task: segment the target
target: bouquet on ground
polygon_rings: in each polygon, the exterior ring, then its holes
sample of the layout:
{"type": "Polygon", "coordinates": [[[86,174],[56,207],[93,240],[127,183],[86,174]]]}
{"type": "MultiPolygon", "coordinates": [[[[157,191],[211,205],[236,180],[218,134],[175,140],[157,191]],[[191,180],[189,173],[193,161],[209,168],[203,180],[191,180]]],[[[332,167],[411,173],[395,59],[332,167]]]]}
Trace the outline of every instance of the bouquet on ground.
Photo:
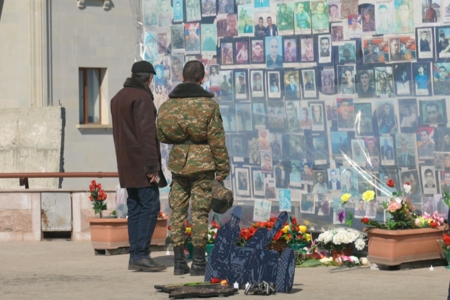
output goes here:
{"type": "Polygon", "coordinates": [[[349,249],[354,246],[358,250],[363,250],[365,246],[365,237],[359,231],[349,228],[333,228],[335,229],[328,230],[320,234],[317,239],[317,243],[324,248],[328,250],[338,250],[340,251],[349,249]]]}
{"type": "Polygon", "coordinates": [[[89,185],[90,194],[89,198],[91,202],[93,210],[94,210],[95,214],[99,214],[100,218],[104,217],[103,216],[102,211],[107,209],[107,204],[105,200],[107,199],[107,195],[102,188],[102,186],[99,182],[98,185],[95,180],[92,180],[90,186],[89,185]]]}
{"type": "Polygon", "coordinates": [[[216,235],[217,237],[217,232],[220,227],[220,225],[215,221],[214,220],[208,228],[208,237],[207,244],[213,244],[215,243],[216,235]]]}

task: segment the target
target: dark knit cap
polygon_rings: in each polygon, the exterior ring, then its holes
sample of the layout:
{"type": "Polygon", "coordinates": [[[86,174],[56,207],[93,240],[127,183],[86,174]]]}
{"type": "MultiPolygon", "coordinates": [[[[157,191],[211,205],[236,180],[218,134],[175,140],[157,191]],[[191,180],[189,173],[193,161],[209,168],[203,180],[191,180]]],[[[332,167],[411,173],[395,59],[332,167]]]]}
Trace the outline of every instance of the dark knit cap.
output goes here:
{"type": "Polygon", "coordinates": [[[134,63],[131,70],[133,74],[134,73],[149,73],[156,74],[156,73],[152,64],[146,61],[141,61],[134,63]]]}

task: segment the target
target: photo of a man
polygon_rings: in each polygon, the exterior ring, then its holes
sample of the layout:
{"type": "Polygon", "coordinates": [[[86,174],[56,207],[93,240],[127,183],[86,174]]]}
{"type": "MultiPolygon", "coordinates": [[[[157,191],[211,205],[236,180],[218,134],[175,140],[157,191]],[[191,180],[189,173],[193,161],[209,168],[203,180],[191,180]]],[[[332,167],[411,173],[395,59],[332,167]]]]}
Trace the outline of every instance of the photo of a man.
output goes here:
{"type": "Polygon", "coordinates": [[[421,157],[433,157],[435,146],[435,144],[432,137],[432,133],[434,133],[433,128],[429,127],[420,127],[419,130],[417,139],[418,145],[418,156],[421,157]]]}
{"type": "Polygon", "coordinates": [[[393,13],[392,15],[393,10],[392,3],[388,2],[384,3],[378,4],[378,8],[376,11],[376,33],[379,34],[387,34],[394,33],[394,28],[395,30],[393,19],[393,13]]]}
{"type": "Polygon", "coordinates": [[[432,43],[430,46],[431,30],[432,29],[425,29],[417,31],[419,36],[420,36],[419,45],[419,58],[425,58],[432,57],[432,53],[430,53],[432,48],[432,43]],[[425,55],[429,53],[431,55],[425,55]]]}
{"type": "Polygon", "coordinates": [[[267,49],[266,48],[266,53],[269,53],[266,58],[266,62],[267,68],[282,68],[283,66],[283,60],[281,54],[281,37],[277,36],[278,37],[266,37],[265,41],[267,49]]]}
{"type": "Polygon", "coordinates": [[[450,67],[450,63],[435,63],[434,66],[434,95],[450,95],[450,78],[449,73],[450,67]]]}
{"type": "Polygon", "coordinates": [[[251,63],[263,63],[265,62],[264,51],[264,45],[263,47],[264,41],[262,40],[253,40],[251,41],[252,49],[251,63]]]}
{"type": "Polygon", "coordinates": [[[440,107],[444,107],[445,100],[430,100],[428,101],[420,101],[421,108],[422,114],[422,123],[425,124],[440,124],[447,123],[444,117],[443,116],[442,111],[445,111],[440,107]]]}
{"type": "MultiPolygon", "coordinates": [[[[424,23],[434,23],[438,22],[438,15],[433,7],[433,3],[432,0],[425,0],[426,4],[426,9],[424,10],[422,21],[424,23]]],[[[438,6],[439,8],[439,3],[438,6]]]]}
{"type": "Polygon", "coordinates": [[[312,193],[315,194],[324,194],[328,193],[328,189],[326,176],[326,172],[324,171],[313,171],[314,184],[313,186],[312,193]]]}
{"type": "Polygon", "coordinates": [[[297,102],[286,102],[287,126],[287,131],[292,132],[296,132],[300,131],[300,121],[298,118],[298,106],[297,102]]]}
{"type": "Polygon", "coordinates": [[[300,98],[300,92],[299,83],[297,80],[295,75],[296,75],[294,71],[289,72],[285,77],[285,95],[286,99],[288,99],[293,100],[291,99],[299,100],[300,98]],[[286,77],[287,77],[287,81],[286,78],[286,77]]]}
{"type": "Polygon", "coordinates": [[[355,120],[353,112],[354,108],[353,105],[353,101],[352,99],[342,98],[338,98],[337,100],[338,114],[338,128],[344,130],[350,130],[354,128],[355,124],[355,120]]]}
{"type": "Polygon", "coordinates": [[[228,14],[227,17],[227,29],[225,33],[224,37],[233,37],[238,36],[237,21],[237,14],[228,14]]]}
{"type": "Polygon", "coordinates": [[[266,32],[266,27],[264,25],[264,19],[261,15],[258,19],[258,25],[257,23],[254,27],[254,33],[256,37],[264,37],[266,32]]]}
{"type": "Polygon", "coordinates": [[[436,186],[435,171],[433,166],[421,166],[422,171],[422,175],[423,181],[422,179],[423,186],[423,190],[425,194],[435,194],[437,191],[436,186]]]}
{"type": "Polygon", "coordinates": [[[414,144],[413,142],[412,135],[397,134],[396,136],[397,154],[397,165],[400,167],[410,168],[415,166],[416,164],[416,160],[414,152],[414,144]]]}
{"type": "Polygon", "coordinates": [[[380,148],[381,159],[384,160],[393,160],[394,158],[394,153],[392,145],[392,137],[385,137],[383,138],[382,139],[382,145],[380,148]]]}
{"type": "Polygon", "coordinates": [[[347,30],[349,38],[360,38],[362,33],[362,30],[360,24],[360,19],[359,15],[353,15],[348,17],[348,30],[347,30]]]}
{"type": "Polygon", "coordinates": [[[188,31],[188,33],[186,36],[186,53],[190,53],[192,54],[196,53],[200,53],[200,37],[198,36],[200,33],[200,23],[192,23],[184,25],[188,31]]]}
{"type": "Polygon", "coordinates": [[[430,75],[430,65],[428,64],[416,63],[415,65],[413,62],[413,74],[415,86],[415,91],[416,95],[425,96],[431,95],[430,86],[431,86],[430,75]]]}
{"type": "Polygon", "coordinates": [[[310,71],[302,70],[303,81],[304,95],[306,97],[314,97],[316,96],[315,79],[315,74],[313,70],[310,71]]]}
{"type": "Polygon", "coordinates": [[[289,38],[284,38],[283,43],[284,41],[284,54],[283,59],[284,57],[284,62],[295,62],[298,60],[297,55],[297,41],[294,37],[293,39],[289,38]]]}
{"type": "Polygon", "coordinates": [[[251,73],[251,88],[252,86],[251,92],[252,98],[257,98],[264,97],[265,90],[264,88],[263,71],[257,70],[251,70],[250,75],[251,73]]]}
{"type": "Polygon", "coordinates": [[[358,96],[361,98],[370,98],[374,97],[375,91],[374,86],[373,88],[372,83],[370,75],[368,71],[367,70],[363,70],[358,72],[359,79],[359,83],[357,89],[358,96]]]}
{"type": "Polygon", "coordinates": [[[319,54],[319,63],[327,63],[331,62],[331,52],[330,45],[331,47],[330,40],[330,35],[327,35],[323,36],[319,36],[320,49],[319,54]]]}
{"type": "Polygon", "coordinates": [[[313,6],[313,13],[311,18],[312,24],[313,33],[317,33],[328,32],[329,28],[329,19],[327,13],[327,8],[325,2],[321,1],[317,1],[315,2],[310,2],[313,6]],[[315,8],[314,6],[315,3],[315,8]]]}
{"type": "Polygon", "coordinates": [[[296,9],[294,14],[295,26],[295,30],[296,34],[306,34],[311,33],[311,20],[309,12],[310,12],[310,2],[299,2],[297,3],[296,4],[296,9]]]}
{"type": "Polygon", "coordinates": [[[329,179],[328,186],[330,191],[334,191],[341,190],[340,172],[339,169],[329,169],[329,175],[330,181],[329,179]]]}
{"type": "Polygon", "coordinates": [[[267,24],[265,34],[267,36],[277,36],[278,34],[278,28],[276,24],[274,24],[271,16],[268,16],[267,19],[267,24]]]}

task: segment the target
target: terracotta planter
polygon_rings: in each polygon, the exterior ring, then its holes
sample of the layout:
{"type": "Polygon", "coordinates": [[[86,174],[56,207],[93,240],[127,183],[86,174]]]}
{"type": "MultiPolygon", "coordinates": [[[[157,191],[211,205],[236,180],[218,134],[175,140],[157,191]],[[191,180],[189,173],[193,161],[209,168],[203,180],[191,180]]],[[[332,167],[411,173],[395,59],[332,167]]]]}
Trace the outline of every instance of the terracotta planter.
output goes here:
{"type": "Polygon", "coordinates": [[[402,263],[409,262],[441,258],[441,248],[436,240],[441,239],[444,226],[436,228],[426,228],[399,230],[388,230],[375,228],[368,231],[368,257],[371,262],[386,265],[398,265],[402,263]]]}
{"type": "MultiPolygon", "coordinates": [[[[116,249],[122,247],[129,247],[128,229],[127,218],[91,218],[87,220],[90,224],[92,245],[94,249],[116,249]]],[[[167,218],[162,219],[158,219],[150,245],[164,246],[167,234],[167,218]]]]}
{"type": "Polygon", "coordinates": [[[91,218],[87,220],[90,224],[91,234],[91,238],[92,244],[94,249],[116,249],[122,247],[129,247],[128,233],[127,218],[118,219],[120,218],[91,218]]]}

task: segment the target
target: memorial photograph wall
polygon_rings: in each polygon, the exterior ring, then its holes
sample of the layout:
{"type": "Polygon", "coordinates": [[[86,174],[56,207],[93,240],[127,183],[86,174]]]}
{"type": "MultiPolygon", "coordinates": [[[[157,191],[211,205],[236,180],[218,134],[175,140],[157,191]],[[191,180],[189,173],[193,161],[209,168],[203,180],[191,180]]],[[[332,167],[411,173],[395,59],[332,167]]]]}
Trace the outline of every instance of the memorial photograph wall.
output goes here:
{"type": "MultiPolygon", "coordinates": [[[[205,65],[206,75],[203,88],[213,93],[220,107],[232,171],[225,183],[234,191],[235,203],[244,207],[244,222],[262,221],[284,210],[309,222],[313,231],[339,224],[338,212],[344,210],[358,218],[366,216],[382,221],[386,218],[382,204],[407,182],[413,187],[410,196],[417,212],[448,214],[441,195],[445,191],[450,192],[450,129],[448,125],[448,99],[450,92],[450,0],[420,0],[365,1],[349,0],[306,1],[231,0],[142,0],[142,37],[139,44],[139,57],[153,63],[157,72],[152,87],[157,108],[163,103],[176,85],[180,83],[184,64],[191,60],[201,61],[205,65]],[[369,204],[361,200],[361,194],[369,189],[376,191],[377,199],[369,204]],[[353,198],[342,208],[340,196],[349,192],[353,198]],[[395,182],[394,189],[385,185],[389,178],[395,182]]],[[[167,163],[171,146],[162,145],[163,164],[167,163]]],[[[163,166],[169,179],[171,173],[163,166]]]]}

